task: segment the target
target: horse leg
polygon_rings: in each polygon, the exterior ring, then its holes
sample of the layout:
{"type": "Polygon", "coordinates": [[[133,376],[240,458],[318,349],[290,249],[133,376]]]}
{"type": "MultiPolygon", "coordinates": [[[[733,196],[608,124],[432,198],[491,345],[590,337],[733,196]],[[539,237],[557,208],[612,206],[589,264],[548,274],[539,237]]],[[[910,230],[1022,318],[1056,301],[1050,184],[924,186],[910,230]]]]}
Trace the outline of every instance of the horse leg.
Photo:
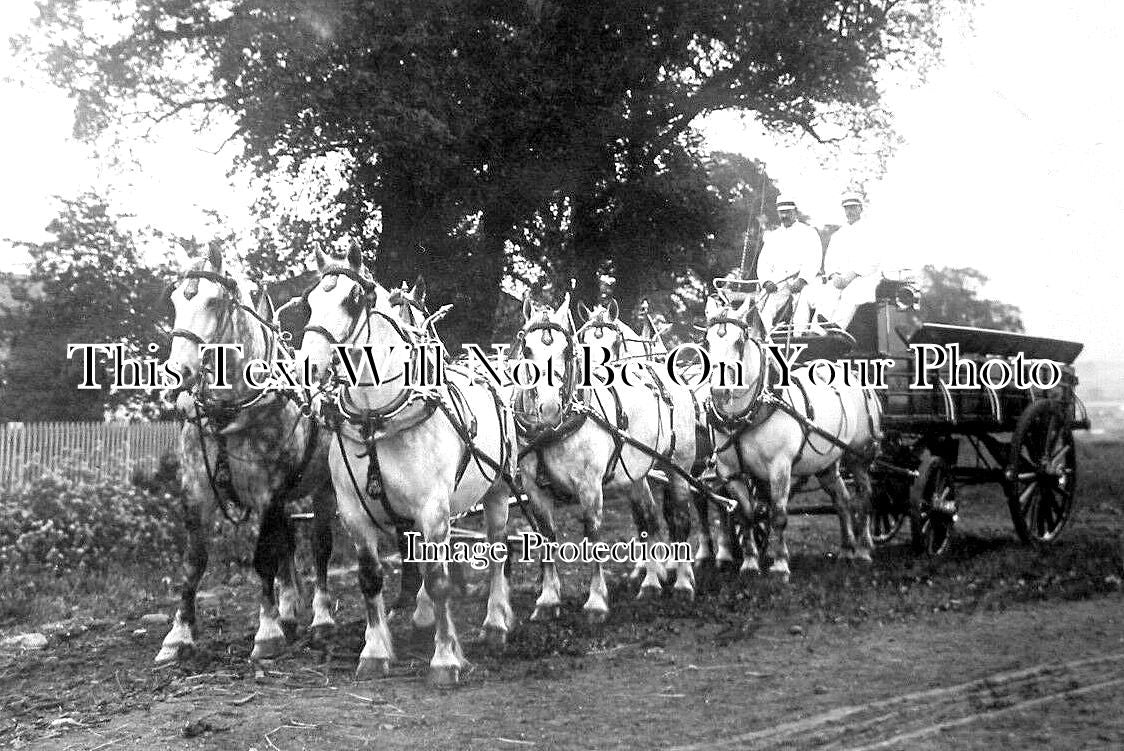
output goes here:
{"type": "Polygon", "coordinates": [[[785,457],[773,462],[769,469],[769,490],[771,510],[770,547],[772,551],[772,561],[769,568],[769,573],[777,576],[786,583],[790,577],[789,556],[784,534],[788,519],[787,514],[787,505],[791,488],[791,460],[785,457]]]}
{"type": "Polygon", "coordinates": [[[839,473],[839,465],[835,464],[817,475],[817,479],[831,498],[839,520],[841,539],[841,557],[845,560],[851,560],[855,554],[855,539],[851,514],[851,497],[839,473]]]}
{"type": "Polygon", "coordinates": [[[260,578],[261,586],[259,613],[259,627],[254,639],[254,645],[251,655],[252,660],[271,658],[281,653],[286,648],[286,637],[280,621],[280,614],[275,591],[275,580],[287,552],[286,535],[283,504],[272,502],[263,509],[258,539],[254,557],[254,567],[260,578]]]}
{"type": "MultiPolygon", "coordinates": [[[[690,505],[694,492],[682,477],[674,475],[664,497],[663,510],[665,521],[668,528],[669,538],[675,548],[684,544],[689,547],[690,531],[690,505]]],[[[678,597],[688,600],[693,600],[695,592],[695,583],[694,570],[689,560],[675,560],[676,572],[674,594],[678,597]]]]}
{"type": "Polygon", "coordinates": [[[182,580],[180,590],[180,604],[175,614],[172,625],[155,659],[158,664],[173,661],[194,647],[194,640],[197,633],[196,610],[196,593],[207,566],[209,539],[213,525],[213,514],[215,507],[215,499],[207,479],[185,473],[184,486],[184,513],[186,532],[186,541],[182,569],[182,580]]]}
{"type": "MultiPolygon", "coordinates": [[[[600,541],[600,534],[603,521],[603,489],[599,478],[594,481],[587,480],[575,489],[582,505],[584,536],[591,547],[600,541]]],[[[583,607],[587,620],[591,623],[601,623],[606,620],[609,612],[608,601],[608,592],[602,564],[598,561],[593,561],[588,597],[583,607]]],[[[643,491],[651,500],[650,491],[643,483],[643,491]]]]}
{"type": "MultiPolygon", "coordinates": [[[[651,483],[641,480],[648,488],[647,502],[642,491],[637,488],[629,488],[628,495],[634,524],[644,544],[645,554],[643,559],[636,560],[628,577],[631,582],[643,579],[638,598],[645,596],[645,588],[652,587],[651,577],[652,562],[647,555],[647,543],[653,540],[658,531],[654,500],[655,495],[664,491],[655,489],[651,483]]],[[[655,588],[659,590],[666,579],[666,570],[661,566],[656,566],[654,571],[658,577],[655,588]]]]}
{"type": "Polygon", "coordinates": [[[653,559],[650,554],[650,546],[658,537],[658,525],[655,515],[655,503],[651,489],[646,480],[641,480],[629,487],[627,492],[636,527],[640,535],[644,552],[644,560],[636,562],[643,565],[644,577],[637,595],[637,599],[658,598],[662,591],[662,583],[666,576],[664,564],[653,559]]]}
{"type": "Polygon", "coordinates": [[[872,486],[868,466],[856,460],[849,468],[855,481],[855,496],[857,502],[853,504],[855,511],[855,523],[858,528],[855,558],[858,562],[868,563],[872,562],[872,552],[874,545],[872,535],[871,510],[872,506],[872,486]]]}
{"type": "MultiPolygon", "coordinates": [[[[457,684],[460,671],[467,665],[462,652],[451,611],[452,584],[448,573],[447,562],[422,564],[424,588],[433,604],[436,626],[434,637],[435,649],[430,665],[429,677],[432,684],[440,686],[457,684]]],[[[423,539],[428,543],[440,543],[448,540],[449,526],[447,514],[441,511],[441,504],[425,504],[432,511],[420,520],[423,539]]]]}
{"type": "MultiPolygon", "coordinates": [[[[507,635],[515,624],[515,618],[510,602],[510,596],[506,564],[493,556],[489,561],[491,577],[486,617],[483,624],[484,637],[493,647],[502,648],[506,642],[507,635]]],[[[506,494],[497,492],[494,498],[489,498],[485,503],[488,541],[491,546],[502,545],[509,557],[506,532],[508,517],[508,506],[506,494]]]]}
{"type": "MultiPolygon", "coordinates": [[[[760,553],[752,530],[753,521],[756,517],[756,503],[753,492],[748,488],[743,480],[731,480],[726,487],[738,502],[747,525],[742,534],[743,558],[739,571],[740,576],[753,576],[760,573],[760,553]]],[[[729,534],[733,534],[733,519],[731,513],[728,526],[729,534]]],[[[726,529],[722,534],[726,537],[726,529]]]]}
{"type": "Polygon", "coordinates": [[[278,552],[279,557],[276,577],[278,593],[278,610],[281,627],[287,639],[291,640],[295,637],[297,629],[297,614],[302,598],[299,575],[295,564],[296,542],[292,520],[282,507],[279,533],[284,543],[284,549],[278,552]]]}
{"type": "Polygon", "coordinates": [[[701,570],[717,566],[715,550],[716,544],[710,525],[709,509],[710,501],[700,492],[693,497],[693,503],[696,511],[699,527],[699,532],[694,564],[697,570],[701,570]]]}
{"type": "Polygon", "coordinates": [[[373,542],[359,537],[356,541],[359,567],[359,586],[364,599],[366,614],[366,624],[364,644],[356,670],[356,680],[365,680],[384,676],[388,673],[390,661],[394,659],[393,648],[387,621],[383,592],[385,577],[382,565],[373,542]]]}
{"type": "MultiPolygon", "coordinates": [[[[561,606],[561,583],[552,550],[551,555],[544,556],[541,562],[541,583],[540,594],[536,601],[530,621],[549,621],[559,618],[561,606]]],[[[541,533],[549,544],[557,540],[553,518],[553,497],[532,481],[524,483],[528,501],[527,506],[541,533]]],[[[524,474],[524,477],[533,477],[533,474],[524,474]]]]}
{"type": "Polygon", "coordinates": [[[328,586],[328,571],[332,548],[332,519],[335,508],[335,498],[330,488],[326,486],[316,491],[313,497],[313,511],[314,515],[311,533],[311,544],[313,552],[315,571],[315,589],[312,603],[313,619],[310,627],[314,640],[323,640],[336,629],[336,624],[332,611],[332,600],[328,586]]]}
{"type": "Polygon", "coordinates": [[[399,595],[395,603],[395,610],[402,609],[403,613],[413,602],[413,611],[411,621],[415,629],[424,630],[435,627],[436,617],[433,603],[424,585],[422,565],[416,562],[406,560],[406,552],[407,548],[406,537],[401,531],[397,535],[399,549],[403,559],[400,589],[399,595]]]}

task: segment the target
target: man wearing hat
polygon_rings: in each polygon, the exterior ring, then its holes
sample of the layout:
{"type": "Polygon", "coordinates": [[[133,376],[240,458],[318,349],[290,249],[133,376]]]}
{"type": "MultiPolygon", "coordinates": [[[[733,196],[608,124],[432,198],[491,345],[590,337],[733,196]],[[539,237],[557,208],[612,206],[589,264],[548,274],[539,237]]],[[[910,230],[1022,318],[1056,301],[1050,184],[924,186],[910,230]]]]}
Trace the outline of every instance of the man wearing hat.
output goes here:
{"type": "Polygon", "coordinates": [[[815,229],[797,219],[796,202],[790,199],[778,197],[776,207],[782,225],[765,234],[763,245],[757,264],[757,278],[763,282],[765,291],[769,294],[761,309],[762,317],[767,327],[777,322],[778,317],[791,301],[796,305],[796,312],[792,316],[792,321],[802,325],[808,321],[807,302],[796,304],[794,299],[819,273],[822,257],[822,245],[819,234],[815,229]]]}
{"type": "Polygon", "coordinates": [[[867,224],[861,221],[864,206],[862,198],[856,193],[850,192],[843,195],[842,206],[848,221],[831,236],[824,262],[825,275],[823,288],[819,290],[813,303],[819,316],[843,328],[849,325],[858,305],[874,300],[875,290],[880,280],[882,263],[875,239],[869,234],[867,224]]]}

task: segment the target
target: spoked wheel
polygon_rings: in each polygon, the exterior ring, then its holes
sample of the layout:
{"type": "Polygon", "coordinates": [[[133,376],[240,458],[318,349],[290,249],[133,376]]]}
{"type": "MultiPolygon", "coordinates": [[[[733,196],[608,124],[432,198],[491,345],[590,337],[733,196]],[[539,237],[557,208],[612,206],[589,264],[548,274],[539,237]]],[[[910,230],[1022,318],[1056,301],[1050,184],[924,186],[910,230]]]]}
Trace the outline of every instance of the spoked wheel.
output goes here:
{"type": "Polygon", "coordinates": [[[946,553],[950,545],[956,513],[955,491],[950,469],[942,458],[932,458],[924,472],[924,479],[919,503],[911,509],[911,527],[914,549],[931,557],[938,557],[946,553]]]}
{"type": "Polygon", "coordinates": [[[1012,436],[1005,486],[1010,511],[1015,530],[1021,540],[1027,543],[1047,543],[1056,540],[1072,514],[1076,499],[1077,461],[1073,435],[1061,405],[1054,401],[1044,400],[1033,404],[1022,413],[1012,436]]]}
{"type": "MultiPolygon", "coordinates": [[[[877,545],[882,545],[890,541],[899,531],[908,513],[907,505],[899,501],[895,494],[902,489],[893,481],[877,482],[873,488],[872,497],[871,522],[873,542],[877,545]]],[[[907,484],[904,488],[904,492],[908,497],[909,488],[907,484]]]]}

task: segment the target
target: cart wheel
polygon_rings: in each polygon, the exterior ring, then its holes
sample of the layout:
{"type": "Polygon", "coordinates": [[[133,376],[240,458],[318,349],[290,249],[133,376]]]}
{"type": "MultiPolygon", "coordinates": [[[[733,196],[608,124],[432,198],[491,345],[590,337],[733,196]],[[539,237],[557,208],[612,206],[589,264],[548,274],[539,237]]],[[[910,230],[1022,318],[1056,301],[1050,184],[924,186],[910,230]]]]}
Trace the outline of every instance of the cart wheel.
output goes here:
{"type": "MultiPolygon", "coordinates": [[[[892,483],[886,483],[878,482],[872,492],[872,498],[871,521],[873,542],[877,545],[882,545],[890,541],[899,531],[908,513],[903,504],[898,502],[892,495],[894,487],[892,483]]],[[[908,495],[909,488],[907,484],[904,491],[908,495]]]]}
{"type": "Polygon", "coordinates": [[[1047,543],[1056,540],[1072,514],[1076,498],[1077,462],[1073,435],[1061,405],[1055,401],[1044,400],[1032,404],[1021,415],[1012,436],[1005,485],[1011,517],[1018,537],[1025,543],[1047,543]]]}
{"type": "Polygon", "coordinates": [[[949,549],[956,511],[955,492],[949,468],[942,458],[933,458],[926,469],[919,503],[911,509],[911,531],[915,550],[931,557],[939,557],[949,549]]]}

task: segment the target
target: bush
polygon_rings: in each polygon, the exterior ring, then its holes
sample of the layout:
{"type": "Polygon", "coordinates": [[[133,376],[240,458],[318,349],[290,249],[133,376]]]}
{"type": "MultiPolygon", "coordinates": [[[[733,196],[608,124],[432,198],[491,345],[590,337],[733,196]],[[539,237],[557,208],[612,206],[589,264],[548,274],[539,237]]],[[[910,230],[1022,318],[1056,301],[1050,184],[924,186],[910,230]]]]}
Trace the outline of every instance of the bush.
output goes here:
{"type": "Polygon", "coordinates": [[[169,493],[154,493],[129,483],[45,476],[17,489],[0,491],[0,570],[25,569],[45,569],[61,573],[86,570],[103,570],[111,564],[143,563],[147,566],[178,563],[184,540],[180,499],[169,493]]]}

